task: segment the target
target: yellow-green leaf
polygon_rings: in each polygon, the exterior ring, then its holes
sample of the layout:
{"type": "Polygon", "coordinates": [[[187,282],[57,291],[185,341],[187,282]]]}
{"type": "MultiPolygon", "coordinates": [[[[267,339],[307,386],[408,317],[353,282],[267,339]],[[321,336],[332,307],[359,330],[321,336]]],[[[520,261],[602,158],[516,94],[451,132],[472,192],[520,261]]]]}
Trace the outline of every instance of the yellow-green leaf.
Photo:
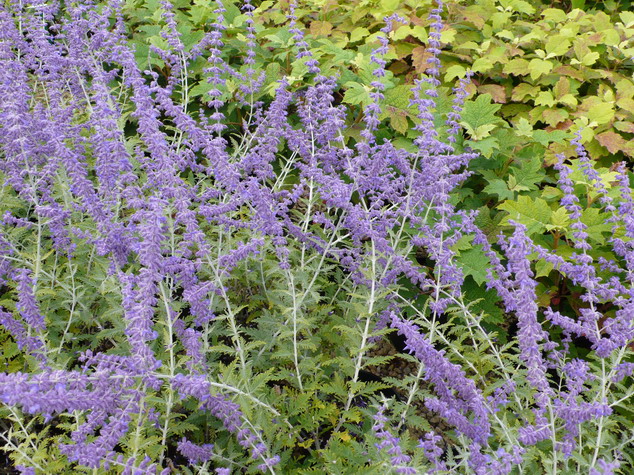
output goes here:
{"type": "Polygon", "coordinates": [[[599,58],[600,54],[596,52],[590,52],[586,54],[585,54],[581,60],[581,63],[586,66],[590,66],[594,64],[599,58]]]}
{"type": "Polygon", "coordinates": [[[324,21],[312,21],[310,27],[310,33],[314,36],[329,36],[334,26],[330,22],[324,21]]]}
{"type": "Polygon", "coordinates": [[[514,201],[508,200],[497,207],[500,209],[506,211],[510,214],[502,220],[502,225],[509,225],[509,219],[518,222],[526,226],[528,235],[545,232],[550,222],[552,211],[547,202],[540,198],[533,199],[528,196],[521,195],[514,201]]]}
{"type": "Polygon", "coordinates": [[[529,65],[530,75],[533,80],[534,80],[545,74],[551,73],[554,64],[550,61],[537,58],[535,58],[530,61],[529,65]]]}
{"type": "Polygon", "coordinates": [[[455,78],[464,78],[466,75],[466,69],[463,65],[456,64],[447,68],[446,73],[444,78],[447,82],[452,80],[455,78]]]}
{"type": "Polygon", "coordinates": [[[586,112],[587,117],[591,122],[595,122],[600,125],[608,123],[614,116],[614,112],[613,105],[609,103],[603,102],[596,104],[592,107],[586,112]]]}
{"type": "Polygon", "coordinates": [[[545,227],[549,230],[557,229],[560,230],[565,230],[570,223],[570,219],[567,211],[565,207],[561,207],[551,214],[550,224],[545,227]]]}
{"type": "Polygon", "coordinates": [[[356,42],[369,35],[370,33],[368,29],[363,27],[356,27],[350,34],[350,42],[356,42]]]}
{"type": "Polygon", "coordinates": [[[504,67],[503,72],[507,74],[520,75],[520,76],[527,75],[531,72],[530,66],[528,61],[524,59],[520,58],[515,58],[507,63],[504,67]]]}

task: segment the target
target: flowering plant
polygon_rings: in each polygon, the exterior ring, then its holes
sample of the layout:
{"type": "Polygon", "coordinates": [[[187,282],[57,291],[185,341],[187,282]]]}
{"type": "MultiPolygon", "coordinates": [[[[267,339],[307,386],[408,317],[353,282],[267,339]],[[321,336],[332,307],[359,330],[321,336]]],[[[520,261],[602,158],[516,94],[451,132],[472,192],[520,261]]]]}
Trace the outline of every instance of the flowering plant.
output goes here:
{"type": "Polygon", "coordinates": [[[440,126],[436,115],[442,9],[440,0],[430,14],[429,69],[413,88],[417,135],[412,151],[380,138],[389,36],[399,17],[387,16],[370,61],[375,65],[358,137],[352,145],[343,139],[347,107],[337,104],[338,78],[325,76],[297,24],[293,4],[288,11],[288,32],[296,67],[305,69],[309,81],[281,78],[270,101],[259,94],[266,78],[257,66],[259,46],[253,4],[247,0],[241,5],[246,25],[241,60],[227,57],[225,7],[219,0],[209,30],[193,45],[185,47],[172,4],[160,2],[161,45],[151,47],[157,66],[142,71],[129,44],[121,0],[102,2],[9,2],[0,8],[0,82],[0,170],[3,182],[0,270],[6,372],[0,374],[4,447],[21,472],[210,473],[323,471],[337,473],[508,473],[515,470],[618,472],[632,466],[627,426],[631,418],[632,339],[634,211],[626,170],[621,165],[608,183],[597,173],[578,140],[578,169],[594,193],[584,209],[598,209],[611,232],[611,252],[594,262],[576,181],[563,156],[558,164],[561,214],[573,230],[559,236],[575,251],[564,256],[532,239],[530,229],[510,210],[511,235],[492,242],[477,225],[477,212],[461,205],[458,192],[477,154],[462,145],[460,118],[469,77],[456,86],[451,109],[440,126]],[[496,293],[505,316],[518,330],[499,342],[479,302],[463,290],[471,278],[465,248],[486,264],[489,294],[496,293]],[[535,266],[545,267],[580,290],[580,308],[540,307],[535,266]],[[202,62],[208,86],[203,102],[190,99],[189,70],[202,62]],[[574,339],[587,338],[590,350],[580,355],[574,339]],[[397,360],[410,369],[394,373],[397,360]]]}

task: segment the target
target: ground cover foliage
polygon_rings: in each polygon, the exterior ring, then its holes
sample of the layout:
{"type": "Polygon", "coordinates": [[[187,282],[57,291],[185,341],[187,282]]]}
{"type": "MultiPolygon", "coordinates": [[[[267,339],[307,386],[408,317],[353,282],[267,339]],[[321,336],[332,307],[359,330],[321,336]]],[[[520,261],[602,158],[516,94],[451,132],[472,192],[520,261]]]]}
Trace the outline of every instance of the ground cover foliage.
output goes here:
{"type": "Polygon", "coordinates": [[[130,1],[33,2],[9,0],[0,6],[0,170],[2,182],[0,237],[0,364],[0,434],[4,453],[21,473],[631,473],[633,466],[634,202],[630,186],[633,17],[617,2],[365,2],[176,2],[130,1]],[[397,358],[414,368],[403,375],[390,370],[397,358]]]}

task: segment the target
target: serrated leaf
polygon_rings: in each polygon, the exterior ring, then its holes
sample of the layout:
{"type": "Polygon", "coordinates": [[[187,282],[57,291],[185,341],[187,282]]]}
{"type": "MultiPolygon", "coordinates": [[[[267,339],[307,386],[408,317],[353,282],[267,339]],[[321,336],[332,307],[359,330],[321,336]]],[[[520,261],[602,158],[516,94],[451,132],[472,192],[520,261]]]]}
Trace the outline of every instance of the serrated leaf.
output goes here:
{"type": "Polygon", "coordinates": [[[368,29],[363,27],[356,27],[350,34],[350,42],[356,42],[368,36],[370,33],[368,29]]]}
{"type": "Polygon", "coordinates": [[[470,308],[471,312],[477,314],[484,312],[485,315],[483,321],[490,324],[498,324],[504,322],[504,313],[501,308],[495,304],[500,300],[495,291],[486,289],[483,285],[477,284],[471,279],[466,279],[463,285],[463,290],[465,294],[466,300],[472,304],[470,308]]]}
{"type": "Polygon", "coordinates": [[[581,63],[586,66],[591,66],[599,59],[600,55],[599,53],[595,52],[590,52],[586,54],[585,54],[583,58],[581,59],[581,63]]]}
{"type": "Polygon", "coordinates": [[[630,11],[624,11],[619,13],[619,16],[624,25],[628,28],[632,26],[634,26],[634,12],[630,11]]]}
{"type": "Polygon", "coordinates": [[[489,194],[497,194],[500,200],[511,199],[515,196],[514,192],[509,189],[506,182],[500,178],[496,180],[490,181],[488,185],[482,191],[489,194]]]}
{"type": "Polygon", "coordinates": [[[522,160],[520,168],[515,167],[511,167],[513,175],[512,175],[516,180],[516,187],[510,186],[508,187],[513,190],[517,187],[523,187],[529,190],[533,190],[537,189],[536,184],[541,183],[545,176],[546,175],[543,169],[542,161],[539,157],[534,155],[528,160],[522,160]]]}
{"type": "Polygon", "coordinates": [[[556,103],[555,99],[550,91],[540,91],[534,101],[535,105],[542,105],[550,107],[555,105],[556,103]]]}
{"type": "Polygon", "coordinates": [[[213,85],[206,82],[199,82],[198,84],[191,88],[189,92],[189,96],[193,98],[199,96],[201,96],[205,94],[215,87],[213,85]]]}
{"type": "Polygon", "coordinates": [[[478,127],[474,130],[470,125],[464,122],[460,122],[465,128],[466,132],[468,133],[472,140],[477,141],[481,140],[490,136],[490,132],[497,126],[494,124],[484,124],[478,127]]]}
{"type": "Polygon", "coordinates": [[[516,131],[517,135],[521,136],[532,137],[533,133],[533,129],[529,121],[525,118],[520,118],[514,127],[515,131],[516,131]]]}
{"type": "Polygon", "coordinates": [[[535,98],[540,91],[540,86],[533,86],[527,83],[521,83],[513,89],[511,97],[513,101],[522,102],[527,95],[531,98],[535,98]]]}
{"type": "Polygon", "coordinates": [[[542,13],[542,15],[546,21],[547,20],[553,21],[558,23],[562,22],[566,20],[566,13],[562,9],[556,8],[546,8],[542,13]]]}
{"type": "Polygon", "coordinates": [[[412,52],[412,62],[417,72],[422,74],[426,73],[428,69],[432,65],[427,61],[434,56],[424,47],[420,46],[415,48],[412,52]]]}
{"type": "Polygon", "coordinates": [[[475,72],[484,72],[488,71],[493,68],[494,64],[490,58],[486,57],[482,57],[475,60],[472,65],[471,69],[475,72]]]}
{"type": "Polygon", "coordinates": [[[570,223],[570,219],[567,211],[565,207],[561,207],[551,214],[550,224],[546,226],[549,231],[555,229],[566,230],[570,223]]]}
{"type": "Polygon", "coordinates": [[[529,63],[527,60],[520,58],[515,58],[507,63],[504,67],[503,70],[504,73],[522,76],[530,74],[531,71],[529,63]]]}
{"type": "Polygon", "coordinates": [[[500,146],[499,142],[497,138],[493,136],[490,136],[483,139],[476,141],[472,141],[470,140],[466,142],[470,147],[478,151],[487,158],[491,158],[495,150],[499,150],[500,146]]]}
{"type": "Polygon", "coordinates": [[[530,61],[529,66],[530,75],[532,80],[538,79],[540,76],[551,73],[554,64],[550,61],[538,58],[535,58],[530,61]]]}
{"type": "Polygon", "coordinates": [[[514,201],[508,200],[497,207],[500,209],[506,211],[510,214],[502,220],[502,225],[509,225],[509,220],[516,221],[527,226],[527,235],[544,232],[547,226],[550,222],[552,211],[547,202],[540,198],[533,199],[528,196],[521,195],[514,201]]]}
{"type": "Polygon", "coordinates": [[[492,99],[490,94],[485,94],[478,96],[474,101],[469,101],[465,104],[461,118],[463,123],[468,124],[474,132],[478,127],[489,124],[497,124],[502,120],[495,115],[502,106],[498,104],[492,103],[492,99]]]}
{"type": "Polygon", "coordinates": [[[588,234],[588,238],[602,244],[606,241],[602,233],[609,233],[612,229],[612,225],[605,220],[606,216],[597,208],[587,208],[582,213],[581,220],[587,227],[584,231],[588,234]]]}
{"type": "Polygon", "coordinates": [[[604,147],[607,148],[610,153],[614,154],[624,149],[628,142],[619,134],[615,132],[611,131],[606,131],[595,136],[596,140],[604,147]]]}
{"type": "Polygon", "coordinates": [[[320,21],[312,21],[310,25],[310,33],[314,36],[329,36],[333,28],[333,26],[330,22],[326,21],[320,21]]]}
{"type": "Polygon", "coordinates": [[[466,75],[466,68],[461,65],[457,64],[451,66],[447,68],[444,78],[446,82],[450,81],[456,78],[464,78],[466,75]]]}
{"type": "Polygon", "coordinates": [[[344,94],[343,101],[348,104],[355,105],[360,105],[358,104],[366,105],[372,102],[369,94],[371,90],[367,87],[355,82],[348,82],[343,86],[347,88],[344,94]]]}
{"type": "Polygon", "coordinates": [[[559,35],[554,35],[548,39],[545,45],[545,49],[547,54],[546,58],[551,58],[551,57],[564,55],[570,49],[571,43],[569,39],[563,38],[559,35]]]}
{"type": "Polygon", "coordinates": [[[541,277],[548,276],[554,268],[554,264],[548,261],[541,259],[535,263],[535,277],[537,278],[541,277]]]}
{"type": "Polygon", "coordinates": [[[384,101],[382,101],[383,109],[380,119],[389,118],[391,127],[395,130],[403,134],[407,132],[408,128],[408,117],[415,118],[415,111],[410,105],[410,98],[412,94],[410,86],[406,85],[401,85],[388,89],[385,93],[384,101]]]}
{"type": "Polygon", "coordinates": [[[528,2],[524,0],[514,0],[511,2],[511,6],[515,12],[531,15],[535,12],[535,8],[528,2]]]}
{"type": "Polygon", "coordinates": [[[477,284],[480,285],[487,281],[487,274],[486,270],[490,263],[488,258],[484,253],[481,248],[475,247],[465,251],[461,251],[457,259],[457,263],[462,269],[464,274],[472,277],[477,284]]]}
{"type": "Polygon", "coordinates": [[[604,102],[595,103],[587,110],[586,115],[590,122],[595,122],[600,125],[608,123],[614,116],[613,104],[604,102]]]}
{"type": "Polygon", "coordinates": [[[483,85],[478,87],[478,92],[485,94],[490,94],[494,102],[498,103],[503,104],[507,102],[506,92],[506,88],[504,86],[491,84],[486,84],[488,85],[483,85]]]}
{"type": "Polygon", "coordinates": [[[548,132],[544,130],[535,130],[533,133],[533,138],[538,142],[545,147],[554,142],[558,143],[562,143],[565,139],[569,138],[569,133],[559,130],[555,130],[548,132]]]}

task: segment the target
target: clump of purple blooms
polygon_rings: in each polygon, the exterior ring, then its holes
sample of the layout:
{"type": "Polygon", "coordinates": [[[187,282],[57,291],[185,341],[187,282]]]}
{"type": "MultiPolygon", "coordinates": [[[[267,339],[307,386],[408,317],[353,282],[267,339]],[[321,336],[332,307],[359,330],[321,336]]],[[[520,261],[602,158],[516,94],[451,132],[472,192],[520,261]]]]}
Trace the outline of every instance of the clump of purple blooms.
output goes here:
{"type": "Polygon", "coordinates": [[[443,3],[437,0],[430,16],[428,73],[414,84],[412,105],[418,109],[412,152],[379,138],[390,34],[404,19],[388,15],[369,60],[374,67],[369,104],[364,110],[358,138],[346,141],[343,133],[350,110],[337,103],[338,78],[323,75],[291,3],[288,30],[293,36],[292,66],[303,74],[300,86],[286,75],[278,79],[270,96],[263,92],[266,76],[258,70],[259,32],[252,1],[241,4],[245,40],[239,61],[227,57],[225,6],[218,0],[207,32],[193,47],[185,47],[172,4],[161,1],[161,46],[151,46],[151,58],[163,67],[141,67],[128,39],[123,1],[9,1],[0,6],[0,171],[3,206],[0,223],[1,338],[14,348],[17,362],[0,375],[2,443],[22,473],[50,473],[54,458],[69,472],[89,469],[117,473],[180,473],[177,464],[194,466],[202,473],[285,473],[335,462],[356,472],[509,474],[516,468],[615,474],[630,462],[621,457],[629,442],[621,409],[631,407],[632,343],[634,339],[634,206],[626,168],[620,164],[611,183],[597,173],[578,136],[576,165],[598,198],[593,201],[612,228],[612,258],[593,259],[578,189],[563,155],[557,165],[561,203],[575,230],[566,237],[575,253],[565,258],[533,241],[511,215],[512,232],[491,243],[475,224],[476,212],[461,207],[453,194],[466,180],[474,153],[461,145],[460,117],[470,76],[455,86],[452,110],[441,129],[434,124],[438,97],[443,3]],[[502,346],[465,299],[455,245],[466,239],[490,258],[488,284],[518,328],[516,339],[502,346]],[[404,396],[382,399],[362,377],[376,361],[370,350],[390,332],[399,336],[419,372],[401,382],[404,396]],[[543,260],[582,291],[578,316],[539,303],[534,265],[543,260]],[[191,70],[200,62],[207,91],[202,101],[189,101],[191,70]],[[448,427],[445,431],[418,420],[416,401],[448,427]],[[404,282],[425,298],[423,306],[402,296],[404,282]],[[571,353],[574,338],[590,340],[588,354],[571,353]],[[423,249],[432,265],[420,265],[412,256],[423,249]]]}

